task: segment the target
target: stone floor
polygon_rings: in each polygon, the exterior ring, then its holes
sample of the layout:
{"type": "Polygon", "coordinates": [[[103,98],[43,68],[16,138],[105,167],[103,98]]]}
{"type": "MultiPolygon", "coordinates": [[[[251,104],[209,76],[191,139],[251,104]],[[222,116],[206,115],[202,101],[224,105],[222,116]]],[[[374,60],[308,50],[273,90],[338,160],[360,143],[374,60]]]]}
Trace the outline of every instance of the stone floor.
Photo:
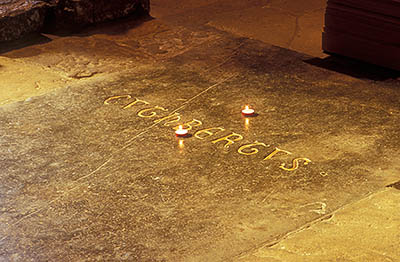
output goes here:
{"type": "Polygon", "coordinates": [[[244,261],[248,262],[305,261],[400,261],[400,221],[399,208],[400,152],[399,147],[400,93],[397,73],[343,59],[326,57],[320,50],[320,36],[325,1],[309,0],[300,4],[294,1],[250,1],[206,0],[201,1],[153,0],[152,19],[128,19],[88,29],[76,35],[44,35],[3,46],[0,58],[0,141],[1,145],[0,226],[0,261],[244,261]],[[239,112],[246,103],[256,108],[257,116],[245,118],[239,112]],[[188,137],[177,138],[174,132],[179,122],[190,128],[188,137]]]}
{"type": "Polygon", "coordinates": [[[173,24],[187,25],[194,25],[205,24],[238,35],[258,40],[285,48],[287,48],[316,57],[326,57],[322,52],[321,39],[321,35],[326,4],[326,0],[307,0],[303,1],[285,0],[250,0],[242,1],[234,0],[230,1],[226,0],[188,0],[183,2],[175,0],[164,1],[162,0],[152,0],[152,15],[158,18],[173,24]]]}

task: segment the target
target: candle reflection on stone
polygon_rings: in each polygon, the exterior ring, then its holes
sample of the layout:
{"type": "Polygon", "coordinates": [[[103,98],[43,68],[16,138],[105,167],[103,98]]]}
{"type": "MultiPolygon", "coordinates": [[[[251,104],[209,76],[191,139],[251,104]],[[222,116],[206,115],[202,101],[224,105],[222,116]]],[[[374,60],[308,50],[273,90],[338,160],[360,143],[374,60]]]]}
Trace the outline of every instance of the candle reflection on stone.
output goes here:
{"type": "Polygon", "coordinates": [[[245,118],[245,130],[248,130],[249,129],[250,119],[249,118],[245,118]]]}

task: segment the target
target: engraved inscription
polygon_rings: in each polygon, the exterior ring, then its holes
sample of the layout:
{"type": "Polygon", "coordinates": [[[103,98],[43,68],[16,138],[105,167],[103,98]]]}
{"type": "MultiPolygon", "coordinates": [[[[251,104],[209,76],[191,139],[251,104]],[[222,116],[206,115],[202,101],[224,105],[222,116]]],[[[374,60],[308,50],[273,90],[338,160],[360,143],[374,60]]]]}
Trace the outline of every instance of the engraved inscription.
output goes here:
{"type": "Polygon", "coordinates": [[[286,166],[283,162],[280,166],[281,169],[288,171],[293,171],[297,169],[298,169],[299,165],[300,160],[301,161],[305,161],[303,163],[303,165],[307,165],[312,162],[310,159],[306,158],[297,158],[295,159],[294,159],[292,163],[292,167],[291,168],[287,168],[284,166],[286,166]]]}
{"type": "Polygon", "coordinates": [[[217,139],[211,142],[214,143],[214,144],[222,141],[226,141],[226,145],[225,143],[224,148],[229,148],[230,145],[234,144],[234,143],[243,139],[243,136],[239,134],[235,133],[233,133],[224,137],[217,139]]]}
{"type": "MultiPolygon", "coordinates": [[[[177,112],[173,113],[165,116],[161,116],[161,118],[152,121],[156,124],[162,123],[163,126],[170,127],[175,130],[181,125],[188,130],[192,130],[203,125],[203,121],[196,119],[181,124],[182,116],[177,112]]],[[[104,104],[108,105],[113,102],[128,100],[129,103],[121,108],[126,109],[136,106],[142,106],[151,105],[150,102],[128,95],[116,95],[108,98],[104,100],[104,104]],[[133,99],[135,101],[129,101],[133,99]]],[[[249,156],[258,154],[262,148],[271,146],[262,142],[256,141],[252,143],[243,144],[238,147],[237,152],[242,155],[249,156]]],[[[243,135],[233,132],[229,134],[211,141],[211,143],[216,144],[220,142],[224,143],[223,148],[230,148],[230,146],[244,139],[243,135]]],[[[157,105],[149,108],[143,108],[138,111],[137,116],[143,118],[148,119],[156,117],[162,112],[169,112],[166,108],[157,105]]],[[[194,137],[201,140],[214,136],[226,130],[224,127],[210,127],[194,132],[194,137]]],[[[302,157],[292,159],[291,167],[283,163],[278,167],[282,170],[292,172],[298,169],[301,165],[305,166],[312,162],[310,159],[302,157]]],[[[292,155],[292,152],[275,147],[274,151],[268,154],[263,160],[271,160],[273,157],[278,158],[282,155],[292,155]]],[[[179,139],[179,148],[182,150],[184,146],[183,144],[183,140],[179,139]]],[[[249,121],[246,117],[245,122],[245,130],[247,130],[249,125],[249,121]]]]}
{"type": "Polygon", "coordinates": [[[200,139],[204,139],[215,134],[216,133],[218,133],[222,131],[225,131],[225,129],[221,127],[217,127],[213,128],[209,128],[197,131],[194,135],[196,138],[200,139]],[[216,130],[216,132],[212,132],[215,130],[216,130]]]}
{"type": "Polygon", "coordinates": [[[284,150],[282,150],[276,147],[275,150],[266,157],[265,156],[264,160],[268,160],[270,159],[277,154],[281,152],[287,154],[292,154],[291,152],[284,150]]]}
{"type": "Polygon", "coordinates": [[[160,119],[154,120],[154,123],[160,123],[164,121],[167,121],[162,125],[166,126],[170,126],[175,125],[181,120],[181,118],[180,114],[175,112],[175,113],[172,114],[167,116],[160,119]]]}
{"type": "Polygon", "coordinates": [[[256,141],[253,143],[241,146],[238,150],[238,153],[245,155],[251,155],[256,154],[260,151],[254,146],[262,146],[266,147],[268,146],[264,143],[262,143],[260,142],[256,141]]]}
{"type": "Polygon", "coordinates": [[[140,110],[137,115],[140,117],[145,118],[151,118],[157,115],[156,110],[168,111],[169,110],[162,107],[158,106],[156,106],[154,107],[140,110]],[[148,113],[149,112],[151,113],[148,113]]]}
{"type": "Polygon", "coordinates": [[[136,98],[134,99],[136,100],[123,107],[123,109],[126,109],[138,104],[140,104],[140,103],[145,105],[149,105],[150,103],[146,101],[136,98]]]}
{"type": "MultiPolygon", "coordinates": [[[[192,130],[193,127],[201,126],[202,125],[202,121],[195,119],[192,120],[192,121],[184,123],[185,124],[182,124],[183,127],[188,130],[192,130]]],[[[179,127],[179,124],[178,126],[175,126],[174,128],[176,131],[179,127]]]]}
{"type": "Polygon", "coordinates": [[[104,102],[105,105],[109,105],[110,101],[111,101],[123,98],[128,99],[132,98],[131,97],[130,95],[120,95],[116,96],[113,96],[109,98],[107,98],[104,102]]]}

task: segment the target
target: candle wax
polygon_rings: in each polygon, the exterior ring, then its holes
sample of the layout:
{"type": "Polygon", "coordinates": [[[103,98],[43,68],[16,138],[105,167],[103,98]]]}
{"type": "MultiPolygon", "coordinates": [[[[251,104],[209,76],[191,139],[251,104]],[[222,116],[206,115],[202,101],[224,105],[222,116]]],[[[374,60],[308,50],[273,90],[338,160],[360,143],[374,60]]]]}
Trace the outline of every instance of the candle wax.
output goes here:
{"type": "Polygon", "coordinates": [[[188,130],[183,128],[184,127],[180,125],[176,131],[175,132],[176,136],[184,136],[188,134],[188,130]]]}
{"type": "Polygon", "coordinates": [[[254,114],[255,110],[254,112],[254,109],[249,108],[249,106],[246,106],[245,109],[242,110],[242,114],[245,115],[250,115],[254,114]]]}

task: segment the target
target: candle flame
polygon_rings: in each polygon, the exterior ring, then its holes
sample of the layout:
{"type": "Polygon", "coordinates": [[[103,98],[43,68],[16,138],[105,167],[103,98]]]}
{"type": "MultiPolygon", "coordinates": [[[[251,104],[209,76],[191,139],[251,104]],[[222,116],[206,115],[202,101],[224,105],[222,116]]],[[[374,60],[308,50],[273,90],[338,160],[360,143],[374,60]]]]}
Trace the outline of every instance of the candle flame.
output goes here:
{"type": "Polygon", "coordinates": [[[245,110],[248,110],[249,108],[249,106],[247,104],[245,107],[245,110]]]}
{"type": "Polygon", "coordinates": [[[181,130],[183,130],[183,126],[181,125],[179,125],[178,129],[181,130]]]}

